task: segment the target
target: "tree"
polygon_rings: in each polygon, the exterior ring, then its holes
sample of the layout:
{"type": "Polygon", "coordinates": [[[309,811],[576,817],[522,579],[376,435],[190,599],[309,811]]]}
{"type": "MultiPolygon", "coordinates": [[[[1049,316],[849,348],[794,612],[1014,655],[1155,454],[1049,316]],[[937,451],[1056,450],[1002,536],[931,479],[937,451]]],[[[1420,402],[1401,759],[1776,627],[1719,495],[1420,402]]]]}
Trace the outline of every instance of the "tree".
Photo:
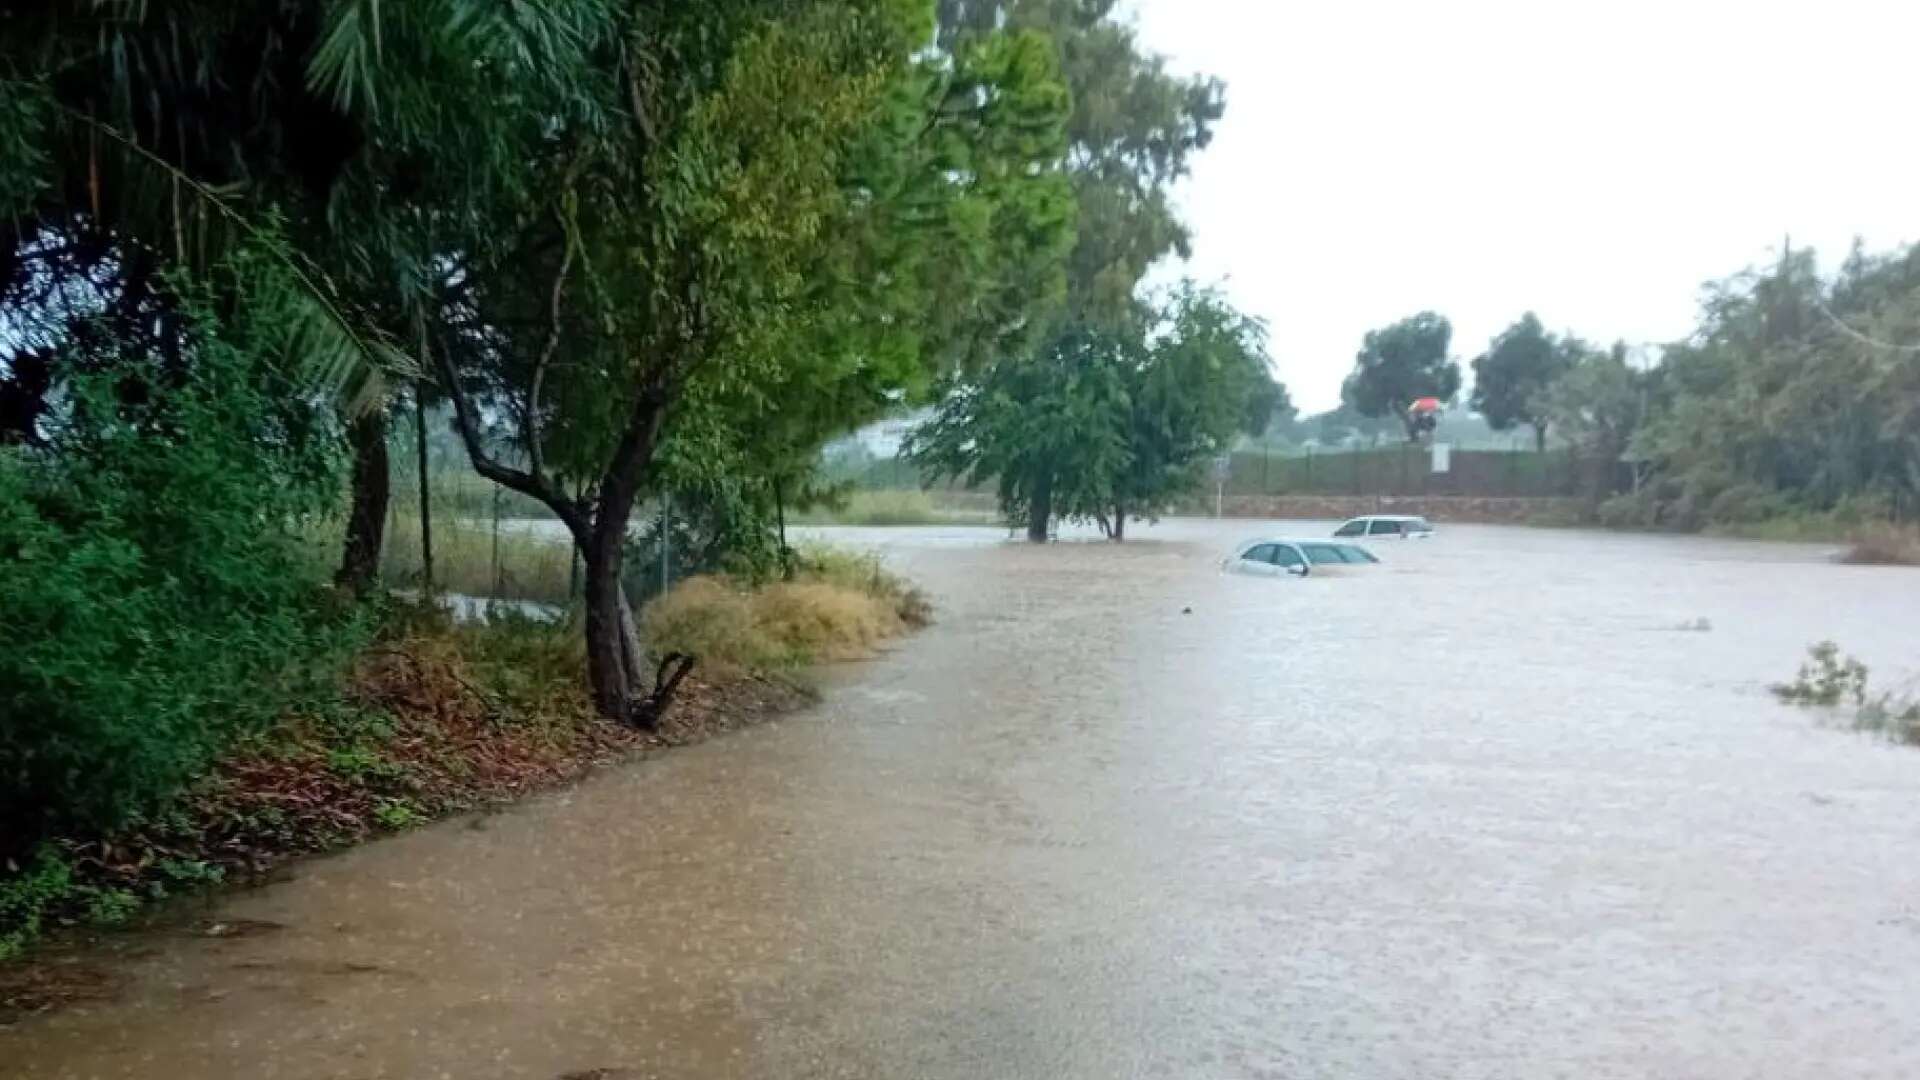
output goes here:
{"type": "Polygon", "coordinates": [[[1920,443],[1915,443],[1914,389],[1920,385],[1920,248],[1908,247],[1872,257],[1855,247],[1830,283],[1819,277],[1812,251],[1786,248],[1772,266],[1750,269],[1709,287],[1694,335],[1665,349],[1660,366],[1645,380],[1650,415],[1634,446],[1651,475],[1633,509],[1637,520],[1689,529],[1714,520],[1742,520],[1792,510],[1856,519],[1896,514],[1920,498],[1920,443]]]}
{"type": "Polygon", "coordinates": [[[1422,312],[1366,334],[1353,371],[1342,385],[1342,401],[1369,418],[1395,417],[1405,425],[1410,440],[1415,437],[1415,429],[1407,411],[1411,405],[1424,396],[1449,401],[1457,394],[1462,379],[1458,365],[1447,358],[1452,329],[1447,319],[1432,312],[1422,312]]]}
{"type": "Polygon", "coordinates": [[[1299,414],[1284,384],[1272,378],[1270,371],[1254,385],[1247,395],[1245,412],[1242,418],[1241,430],[1248,438],[1257,439],[1266,437],[1276,423],[1284,427],[1293,423],[1299,414]]]}
{"type": "Polygon", "coordinates": [[[1231,309],[1217,293],[1187,284],[1158,306],[1152,321],[1107,333],[1086,329],[1058,336],[1042,357],[1005,359],[976,378],[955,381],[930,421],[910,437],[906,452],[931,478],[952,476],[974,484],[996,479],[1002,512],[1012,521],[1024,520],[1030,540],[1045,540],[1052,517],[1096,521],[1110,539],[1123,540],[1128,519],[1152,518],[1199,482],[1199,464],[1223,449],[1245,420],[1255,394],[1274,395],[1262,324],[1231,309]]]}
{"type": "MultiPolygon", "coordinates": [[[[605,84],[622,89],[613,125],[549,131],[511,229],[469,239],[442,280],[433,352],[474,466],[486,477],[544,502],[567,527],[583,557],[589,674],[603,715],[644,721],[642,688],[649,674],[620,577],[629,524],[638,500],[663,482],[661,450],[671,442],[715,448],[717,460],[750,461],[756,421],[786,413],[848,418],[873,401],[925,381],[927,368],[997,348],[1032,331],[1027,307],[1050,292],[1070,214],[1057,168],[1064,101],[1039,42],[1018,37],[983,42],[952,61],[915,55],[931,28],[923,13],[893,0],[746,0],[698,6],[652,0],[637,5],[625,49],[606,54],[605,84]],[[489,422],[512,433],[522,460],[509,461],[489,447],[489,422]]],[[[831,425],[807,418],[782,425],[765,461],[777,464],[831,425]]]]}
{"type": "MultiPolygon", "coordinates": [[[[940,0],[940,40],[957,45],[1006,27],[1044,33],[1057,50],[1072,104],[1062,165],[1071,182],[1076,222],[1063,299],[1041,338],[1029,350],[1009,352],[996,363],[1030,362],[1057,371],[1062,358],[1085,350],[1089,341],[1119,341],[1139,336],[1139,327],[1153,316],[1139,304],[1137,289],[1151,267],[1170,254],[1186,255],[1189,238],[1171,199],[1171,189],[1190,169],[1192,156],[1206,147],[1224,110],[1224,90],[1217,78],[1173,76],[1163,59],[1142,49],[1132,28],[1114,17],[1115,0],[940,0]]],[[[1055,500],[1074,480],[1060,475],[1032,475],[1003,485],[1005,509],[1027,519],[1029,538],[1044,542],[1055,500]]],[[[1053,453],[1019,456],[1021,468],[1056,469],[1064,459],[1053,453]]],[[[1011,373],[994,371],[982,385],[1019,381],[1011,373]]]]}
{"type": "Polygon", "coordinates": [[[1040,355],[1003,360],[968,378],[953,378],[932,418],[909,436],[903,451],[930,481],[951,476],[973,485],[995,480],[1000,508],[1009,522],[1024,522],[1029,541],[1045,542],[1054,516],[1089,517],[1112,505],[1114,479],[1127,467],[1129,409],[1124,370],[1139,361],[1138,343],[1085,330],[1057,335],[1040,355]]]}
{"type": "Polygon", "coordinates": [[[1233,309],[1218,293],[1186,284],[1169,297],[1139,350],[1141,361],[1124,366],[1120,381],[1126,393],[1125,452],[1120,473],[1102,485],[1109,492],[1107,505],[1094,514],[1111,540],[1122,540],[1128,516],[1152,520],[1177,497],[1193,491],[1201,481],[1200,465],[1228,448],[1234,435],[1264,408],[1267,417],[1287,398],[1285,387],[1272,379],[1264,324],[1233,309]]]}
{"type": "Polygon", "coordinates": [[[285,237],[279,258],[246,264],[275,275],[306,310],[285,328],[285,356],[333,391],[350,421],[353,500],[339,578],[354,589],[371,584],[386,514],[386,395],[390,382],[418,379],[429,365],[415,351],[437,258],[458,234],[487,228],[486,203],[529,176],[526,165],[549,117],[596,123],[587,53],[613,43],[614,6],[607,0],[490,10],[456,0],[384,5],[357,0],[288,0],[264,7],[200,0],[143,4],[66,1],[9,11],[0,28],[8,78],[0,81],[0,139],[10,148],[0,188],[20,201],[0,216],[0,271],[17,268],[23,281],[115,277],[141,295],[156,272],[203,273],[243,242],[260,249],[263,234],[285,237]]]}
{"type": "Polygon", "coordinates": [[[1492,340],[1487,351],[1471,362],[1475,378],[1469,406],[1481,414],[1495,431],[1505,431],[1525,423],[1533,428],[1537,450],[1543,450],[1550,420],[1546,400],[1547,388],[1578,360],[1577,349],[1547,333],[1537,317],[1529,311],[1492,340]]]}
{"type": "Polygon", "coordinates": [[[1594,509],[1611,489],[1611,480],[1643,416],[1644,402],[1640,376],[1627,364],[1624,344],[1602,352],[1569,338],[1569,347],[1578,358],[1549,388],[1541,405],[1547,421],[1555,424],[1586,461],[1589,472],[1589,506],[1594,509]]]}

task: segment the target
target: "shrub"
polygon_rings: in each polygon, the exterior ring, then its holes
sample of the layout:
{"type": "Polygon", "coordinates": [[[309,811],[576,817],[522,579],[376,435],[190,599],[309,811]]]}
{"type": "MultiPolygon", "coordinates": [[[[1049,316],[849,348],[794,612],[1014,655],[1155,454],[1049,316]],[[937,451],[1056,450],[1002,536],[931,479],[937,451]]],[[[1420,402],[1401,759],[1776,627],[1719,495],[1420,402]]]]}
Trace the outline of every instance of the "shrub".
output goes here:
{"type": "Polygon", "coordinates": [[[1850,547],[1842,557],[1843,562],[1865,565],[1920,565],[1920,534],[1911,528],[1904,529],[1888,525],[1882,525],[1856,530],[1850,547]]]}
{"type": "Polygon", "coordinates": [[[1852,706],[1851,728],[1907,745],[1920,747],[1920,700],[1906,693],[1870,693],[1868,668],[1854,656],[1842,656],[1834,642],[1823,641],[1809,648],[1809,660],[1803,662],[1793,682],[1771,686],[1772,693],[1787,703],[1805,706],[1833,707],[1843,705],[1852,706]]]}
{"type": "Polygon", "coordinates": [[[1728,487],[1716,494],[1708,505],[1707,516],[1714,524],[1743,524],[1775,518],[1788,512],[1790,507],[1786,499],[1777,492],[1754,484],[1742,483],[1728,487]]]}
{"type": "Polygon", "coordinates": [[[747,593],[721,578],[701,575],[682,582],[647,604],[641,616],[643,637],[656,652],[682,652],[696,656],[710,669],[721,671],[755,670],[784,665],[788,661],[756,624],[752,601],[747,593]]]}
{"type": "Polygon", "coordinates": [[[316,426],[311,395],[273,372],[242,326],[229,335],[200,332],[176,371],[142,355],[56,361],[65,396],[40,448],[0,450],[0,617],[7,646],[0,658],[0,853],[18,852],[51,827],[109,828],[165,799],[241,732],[257,729],[330,674],[360,625],[353,613],[326,607],[319,567],[302,544],[302,521],[334,503],[336,440],[316,426]]]}
{"type": "Polygon", "coordinates": [[[1810,647],[1809,657],[1801,666],[1793,682],[1773,685],[1770,690],[1780,699],[1791,704],[1833,706],[1845,701],[1858,705],[1865,704],[1868,670],[1856,657],[1841,655],[1837,645],[1831,641],[1822,641],[1810,647]]]}
{"type": "Polygon", "coordinates": [[[766,672],[823,660],[847,659],[866,654],[883,641],[930,620],[930,606],[923,595],[883,567],[877,557],[816,546],[801,551],[796,579],[751,590],[733,579],[705,575],[689,579],[648,604],[642,614],[642,635],[656,652],[678,651],[698,656],[708,668],[724,672],[766,672]]]}

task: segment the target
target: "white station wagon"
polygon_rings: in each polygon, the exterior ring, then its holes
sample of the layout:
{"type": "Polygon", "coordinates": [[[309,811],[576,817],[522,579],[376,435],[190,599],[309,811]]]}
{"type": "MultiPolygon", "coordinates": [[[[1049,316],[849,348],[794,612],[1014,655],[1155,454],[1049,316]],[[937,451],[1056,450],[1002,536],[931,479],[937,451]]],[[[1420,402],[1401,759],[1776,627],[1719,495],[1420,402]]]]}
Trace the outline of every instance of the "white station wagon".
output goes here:
{"type": "Polygon", "coordinates": [[[1320,539],[1259,539],[1242,544],[1222,566],[1224,572],[1254,576],[1305,576],[1327,574],[1341,575],[1380,563],[1379,559],[1360,545],[1320,539]]]}
{"type": "Polygon", "coordinates": [[[1431,537],[1435,531],[1433,526],[1422,517],[1395,515],[1369,515],[1350,519],[1341,525],[1332,535],[1342,538],[1371,538],[1389,537],[1401,539],[1423,539],[1431,537]]]}

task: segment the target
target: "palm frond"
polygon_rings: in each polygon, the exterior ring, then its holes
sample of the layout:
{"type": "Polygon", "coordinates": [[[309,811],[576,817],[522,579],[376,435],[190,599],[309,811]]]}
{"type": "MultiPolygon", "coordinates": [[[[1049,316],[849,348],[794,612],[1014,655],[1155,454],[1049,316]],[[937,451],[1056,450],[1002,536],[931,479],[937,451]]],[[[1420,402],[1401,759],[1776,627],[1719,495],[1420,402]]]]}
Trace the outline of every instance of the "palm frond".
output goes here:
{"type": "Polygon", "coordinates": [[[234,253],[236,238],[254,257],[245,264],[257,269],[242,291],[271,292],[284,282],[285,333],[279,351],[290,372],[295,372],[317,391],[333,396],[349,413],[363,410],[382,399],[387,377],[418,378],[424,370],[368,321],[353,318],[327,275],[283,241],[271,218],[257,220],[238,209],[222,191],[195,179],[111,125],[63,107],[56,107],[61,118],[125,153],[124,160],[139,167],[121,170],[131,182],[145,175],[147,183],[120,194],[116,218],[125,231],[164,251],[170,247],[177,265],[203,272],[234,253]],[[216,225],[235,235],[213,237],[216,225]]]}

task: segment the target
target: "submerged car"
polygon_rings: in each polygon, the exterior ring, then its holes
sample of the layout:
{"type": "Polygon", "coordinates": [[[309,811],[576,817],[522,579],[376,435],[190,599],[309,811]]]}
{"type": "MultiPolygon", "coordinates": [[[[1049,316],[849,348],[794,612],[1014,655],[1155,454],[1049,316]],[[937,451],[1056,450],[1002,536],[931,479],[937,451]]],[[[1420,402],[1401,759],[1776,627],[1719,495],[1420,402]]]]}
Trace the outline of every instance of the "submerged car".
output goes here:
{"type": "Polygon", "coordinates": [[[1333,532],[1335,537],[1369,538],[1386,537],[1405,539],[1423,539],[1431,537],[1435,532],[1434,528],[1426,519],[1416,516],[1394,515],[1369,515],[1349,519],[1333,532]]]}
{"type": "Polygon", "coordinates": [[[1323,540],[1262,539],[1243,543],[1222,566],[1224,572],[1256,576],[1306,576],[1326,573],[1345,574],[1357,567],[1379,564],[1380,560],[1364,548],[1355,544],[1323,540]]]}

